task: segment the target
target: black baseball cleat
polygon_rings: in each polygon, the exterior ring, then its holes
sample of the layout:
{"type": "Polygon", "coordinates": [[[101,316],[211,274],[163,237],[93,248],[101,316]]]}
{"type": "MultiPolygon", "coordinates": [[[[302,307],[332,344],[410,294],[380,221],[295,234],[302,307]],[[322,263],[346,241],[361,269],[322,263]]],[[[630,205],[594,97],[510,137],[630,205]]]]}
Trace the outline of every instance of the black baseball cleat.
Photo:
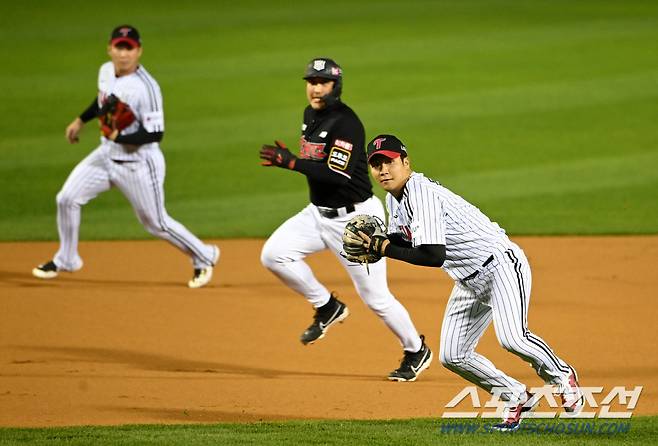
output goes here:
{"type": "Polygon", "coordinates": [[[422,334],[420,337],[422,344],[420,350],[414,353],[405,351],[400,367],[389,374],[388,379],[392,381],[415,381],[420,374],[431,365],[433,355],[431,351],[424,342],[425,338],[422,334]]]}
{"type": "Polygon", "coordinates": [[[53,260],[51,260],[32,269],[32,273],[35,277],[43,279],[50,279],[55,278],[58,274],[58,269],[56,265],[53,260]]]}
{"type": "Polygon", "coordinates": [[[311,344],[324,337],[327,330],[334,324],[342,321],[349,316],[349,311],[346,305],[337,299],[335,293],[332,292],[328,303],[316,309],[313,322],[301,336],[300,340],[305,345],[311,344]]]}

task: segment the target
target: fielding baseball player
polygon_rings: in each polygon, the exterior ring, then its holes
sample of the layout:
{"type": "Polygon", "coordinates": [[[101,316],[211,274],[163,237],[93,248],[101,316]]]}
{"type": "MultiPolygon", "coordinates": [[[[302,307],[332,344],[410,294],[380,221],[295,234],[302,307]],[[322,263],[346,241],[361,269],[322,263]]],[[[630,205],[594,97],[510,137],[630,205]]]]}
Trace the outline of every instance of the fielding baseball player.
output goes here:
{"type": "Polygon", "coordinates": [[[563,401],[566,412],[577,412],[582,408],[583,400],[575,370],[556,355],[546,342],[529,330],[527,318],[531,287],[531,270],[524,252],[506,236],[505,231],[475,207],[456,194],[420,173],[412,172],[404,143],[393,135],[379,135],[368,144],[367,152],[373,178],[387,191],[386,204],[389,218],[387,235],[363,236],[363,248],[378,256],[386,256],[417,265],[441,267],[456,281],[445,312],[441,333],[440,360],[445,367],[489,392],[499,391],[502,400],[507,401],[506,415],[502,423],[495,426],[500,430],[518,430],[522,414],[533,409],[537,402],[522,383],[504,373],[485,357],[475,352],[477,343],[492,320],[498,340],[503,347],[529,363],[545,382],[555,386],[563,401]]]}
{"type": "Polygon", "coordinates": [[[84,265],[78,251],[78,241],[82,206],[98,195],[115,185],[130,202],[141,224],[152,234],[169,242],[191,257],[195,273],[187,285],[192,288],[202,287],[209,282],[220,253],[218,246],[204,244],[186,228],[167,214],[164,202],[165,161],[159,145],[164,133],[163,101],[159,85],[139,62],[142,51],[140,36],[135,27],[124,25],[112,30],[108,51],[111,60],[100,67],[98,82],[98,94],[89,107],[66,128],[66,137],[70,143],[77,143],[79,134],[85,123],[98,117],[101,124],[101,144],[74,168],[57,196],[57,218],[60,246],[53,259],[33,269],[33,276],[44,279],[53,279],[61,271],[75,272],[84,265]]]}
{"type": "Polygon", "coordinates": [[[304,111],[299,156],[295,156],[278,141],[275,146],[264,145],[259,153],[264,165],[280,167],[302,173],[307,177],[311,203],[280,226],[265,243],[261,257],[262,263],[288,286],[304,296],[315,308],[314,322],[301,334],[301,342],[306,345],[321,339],[329,328],[349,315],[348,307],[319,282],[304,259],[309,254],[327,249],[332,251],[348,272],[358,293],[366,305],[375,312],[399,339],[404,349],[404,357],[399,368],[390,373],[388,379],[395,381],[414,381],[431,363],[432,353],[416,330],[407,311],[388,289],[385,262],[379,262],[371,267],[369,273],[362,267],[352,264],[339,255],[342,248],[342,235],[347,221],[358,212],[384,216],[383,205],[373,194],[368,173],[364,147],[365,139],[364,127],[354,111],[341,101],[342,81],[342,68],[331,59],[318,58],[309,62],[304,75],[308,105],[304,111]]]}

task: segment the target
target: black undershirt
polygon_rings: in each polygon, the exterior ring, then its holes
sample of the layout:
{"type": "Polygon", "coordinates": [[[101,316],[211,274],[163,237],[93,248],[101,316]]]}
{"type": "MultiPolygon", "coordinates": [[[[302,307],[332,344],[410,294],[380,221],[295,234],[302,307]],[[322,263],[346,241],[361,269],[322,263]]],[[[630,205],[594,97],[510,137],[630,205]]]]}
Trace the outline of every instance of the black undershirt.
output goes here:
{"type": "Polygon", "coordinates": [[[446,259],[446,249],[445,245],[421,245],[416,248],[412,247],[411,243],[406,241],[398,234],[390,234],[389,237],[390,244],[385,249],[384,255],[391,258],[404,261],[415,265],[433,267],[441,267],[446,259]]]}
{"type": "Polygon", "coordinates": [[[149,143],[158,142],[162,140],[163,136],[163,132],[148,132],[140,123],[137,131],[133,133],[125,135],[124,134],[120,134],[116,137],[114,141],[121,144],[141,145],[149,143]]]}
{"type": "Polygon", "coordinates": [[[100,109],[98,103],[97,98],[94,98],[91,104],[83,113],[79,115],[79,117],[85,124],[98,116],[100,109]]]}

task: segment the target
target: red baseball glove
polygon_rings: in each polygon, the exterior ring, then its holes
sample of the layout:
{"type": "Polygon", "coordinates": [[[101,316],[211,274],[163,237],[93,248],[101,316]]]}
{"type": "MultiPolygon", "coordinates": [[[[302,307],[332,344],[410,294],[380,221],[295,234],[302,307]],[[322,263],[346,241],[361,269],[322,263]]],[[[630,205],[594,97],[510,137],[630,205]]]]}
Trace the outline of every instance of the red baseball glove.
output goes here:
{"type": "Polygon", "coordinates": [[[129,105],[123,102],[116,96],[112,93],[106,100],[100,110],[98,116],[101,128],[101,132],[105,137],[109,137],[115,130],[119,132],[133,123],[136,118],[129,105]]]}

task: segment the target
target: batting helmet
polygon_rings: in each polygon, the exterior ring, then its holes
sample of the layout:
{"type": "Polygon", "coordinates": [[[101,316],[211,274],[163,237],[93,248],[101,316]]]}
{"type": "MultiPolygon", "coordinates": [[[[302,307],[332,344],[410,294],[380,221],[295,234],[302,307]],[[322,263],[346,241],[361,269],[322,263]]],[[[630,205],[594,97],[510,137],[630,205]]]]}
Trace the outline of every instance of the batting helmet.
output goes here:
{"type": "MultiPolygon", "coordinates": [[[[310,61],[307,66],[303,78],[306,80],[313,78],[320,78],[333,80],[335,82],[332,91],[327,99],[335,101],[339,100],[342,92],[342,68],[333,60],[329,58],[315,58],[310,61]]],[[[328,103],[326,99],[324,101],[328,103]]]]}

